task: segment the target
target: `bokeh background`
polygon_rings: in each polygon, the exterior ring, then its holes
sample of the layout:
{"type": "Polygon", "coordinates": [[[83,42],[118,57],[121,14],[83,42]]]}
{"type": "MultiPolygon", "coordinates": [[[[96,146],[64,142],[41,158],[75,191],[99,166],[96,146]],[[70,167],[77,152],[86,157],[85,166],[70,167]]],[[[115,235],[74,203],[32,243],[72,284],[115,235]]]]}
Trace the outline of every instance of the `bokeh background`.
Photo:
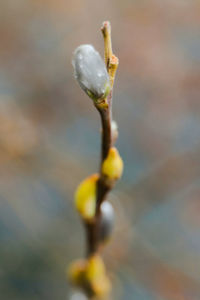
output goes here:
{"type": "Polygon", "coordinates": [[[96,171],[99,163],[100,135],[100,119],[91,101],[83,92],[74,80],[71,59],[74,48],[83,43],[92,43],[103,56],[103,41],[100,30],[103,20],[110,20],[112,24],[112,35],[114,52],[121,59],[115,84],[113,106],[114,118],[118,123],[120,136],[117,145],[125,163],[124,175],[109,198],[115,208],[116,219],[113,237],[103,252],[113,285],[112,300],[200,300],[200,0],[108,0],[95,1],[89,0],[2,0],[0,12],[0,241],[0,300],[53,300],[57,299],[83,300],[84,297],[72,290],[66,280],[66,267],[72,260],[83,256],[85,252],[85,240],[83,227],[73,205],[73,194],[76,187],[83,178],[96,171]]]}

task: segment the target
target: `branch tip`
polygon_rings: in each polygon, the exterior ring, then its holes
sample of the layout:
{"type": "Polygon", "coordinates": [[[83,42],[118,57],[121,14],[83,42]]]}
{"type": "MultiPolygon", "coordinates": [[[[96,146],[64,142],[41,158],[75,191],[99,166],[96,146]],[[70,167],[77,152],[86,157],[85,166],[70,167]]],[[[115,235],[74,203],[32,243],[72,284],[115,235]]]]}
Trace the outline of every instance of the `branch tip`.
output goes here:
{"type": "Polygon", "coordinates": [[[111,34],[111,26],[109,21],[104,21],[102,25],[101,30],[103,34],[104,35],[111,34]]]}
{"type": "Polygon", "coordinates": [[[101,29],[104,39],[104,49],[105,63],[108,71],[109,67],[110,61],[113,54],[112,51],[111,33],[111,26],[109,21],[105,21],[102,26],[101,29]]]}

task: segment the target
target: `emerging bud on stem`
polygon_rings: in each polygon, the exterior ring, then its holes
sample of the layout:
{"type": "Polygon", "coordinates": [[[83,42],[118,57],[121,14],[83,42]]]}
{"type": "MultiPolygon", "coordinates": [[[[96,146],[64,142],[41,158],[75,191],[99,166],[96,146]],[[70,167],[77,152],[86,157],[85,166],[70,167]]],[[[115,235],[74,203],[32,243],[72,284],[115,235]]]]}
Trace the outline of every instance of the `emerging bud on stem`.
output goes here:
{"type": "Polygon", "coordinates": [[[117,123],[113,120],[112,119],[111,125],[112,139],[112,143],[113,145],[116,141],[118,137],[118,128],[117,123]]]}
{"type": "Polygon", "coordinates": [[[106,201],[104,201],[101,205],[101,211],[100,228],[100,239],[102,243],[104,243],[108,241],[111,235],[113,229],[114,221],[114,212],[113,207],[110,202],[106,201]]]}
{"type": "Polygon", "coordinates": [[[82,181],[78,187],[75,194],[75,204],[78,211],[82,217],[82,218],[86,220],[90,220],[94,217],[96,208],[96,183],[99,177],[99,175],[98,174],[94,174],[82,181]]]}
{"type": "Polygon", "coordinates": [[[72,284],[79,286],[83,285],[85,274],[86,265],[86,261],[84,260],[76,260],[70,265],[67,271],[67,275],[72,284]]]}
{"type": "Polygon", "coordinates": [[[103,261],[99,255],[95,255],[90,258],[89,258],[87,267],[86,272],[86,278],[88,282],[90,285],[91,291],[94,296],[100,297],[100,298],[105,296],[110,290],[110,282],[106,274],[105,267],[103,261]]]}
{"type": "Polygon", "coordinates": [[[86,260],[78,260],[72,263],[69,268],[67,272],[68,274],[68,278],[70,279],[71,283],[78,287],[83,289],[88,295],[97,297],[98,299],[106,295],[110,290],[110,286],[111,288],[110,282],[106,274],[104,263],[99,255],[95,255],[86,260]]]}
{"type": "Polygon", "coordinates": [[[75,51],[72,62],[74,69],[75,78],[76,78],[78,82],[81,87],[87,94],[90,97],[95,101],[106,98],[110,90],[110,86],[109,77],[106,67],[100,55],[94,48],[92,45],[86,45],[88,44],[79,46],[75,51]]]}
{"type": "Polygon", "coordinates": [[[108,155],[104,161],[102,167],[102,174],[108,179],[110,183],[114,183],[115,181],[121,177],[123,170],[123,162],[119,154],[118,150],[114,147],[110,148],[108,155]]]}

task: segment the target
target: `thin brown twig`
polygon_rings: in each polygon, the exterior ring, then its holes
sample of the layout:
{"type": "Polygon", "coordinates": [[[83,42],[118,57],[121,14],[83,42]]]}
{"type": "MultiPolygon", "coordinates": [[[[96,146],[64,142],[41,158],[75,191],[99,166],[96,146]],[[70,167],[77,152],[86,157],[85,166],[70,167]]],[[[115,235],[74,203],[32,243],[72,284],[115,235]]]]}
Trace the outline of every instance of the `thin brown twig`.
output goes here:
{"type": "Polygon", "coordinates": [[[100,176],[97,182],[96,197],[96,209],[95,218],[90,223],[86,223],[85,225],[87,237],[87,255],[88,257],[92,255],[98,251],[99,241],[99,229],[101,214],[101,204],[105,199],[108,193],[112,188],[105,179],[101,171],[103,162],[106,158],[112,145],[112,130],[111,126],[112,120],[112,90],[114,82],[115,75],[118,65],[118,58],[113,55],[112,51],[111,34],[111,29],[110,24],[107,20],[103,25],[101,29],[104,39],[104,47],[105,61],[108,72],[110,78],[111,90],[106,100],[108,105],[106,107],[100,104],[95,105],[100,114],[102,127],[101,159],[100,168],[100,176]]]}

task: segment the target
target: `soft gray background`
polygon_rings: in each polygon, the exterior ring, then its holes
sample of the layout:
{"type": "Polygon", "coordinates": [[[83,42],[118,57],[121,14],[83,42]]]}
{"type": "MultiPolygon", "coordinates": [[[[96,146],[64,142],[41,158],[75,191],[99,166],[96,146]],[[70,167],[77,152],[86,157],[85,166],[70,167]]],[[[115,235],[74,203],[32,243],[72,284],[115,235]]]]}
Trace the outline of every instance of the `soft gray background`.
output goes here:
{"type": "Polygon", "coordinates": [[[125,163],[124,176],[110,196],[116,212],[116,223],[113,238],[103,253],[113,284],[113,300],[200,300],[200,99],[200,1],[196,0],[131,0],[116,1],[68,0],[5,0],[1,2],[0,17],[0,245],[0,300],[40,300],[70,299],[71,290],[66,280],[65,270],[70,261],[83,256],[85,249],[84,231],[73,206],[73,193],[80,180],[97,170],[99,161],[100,137],[100,119],[91,102],[74,80],[71,60],[73,49],[83,43],[92,43],[103,55],[103,42],[100,30],[101,23],[107,19],[111,21],[114,53],[121,59],[115,86],[113,103],[114,117],[118,123],[120,135],[117,145],[125,163]]]}

